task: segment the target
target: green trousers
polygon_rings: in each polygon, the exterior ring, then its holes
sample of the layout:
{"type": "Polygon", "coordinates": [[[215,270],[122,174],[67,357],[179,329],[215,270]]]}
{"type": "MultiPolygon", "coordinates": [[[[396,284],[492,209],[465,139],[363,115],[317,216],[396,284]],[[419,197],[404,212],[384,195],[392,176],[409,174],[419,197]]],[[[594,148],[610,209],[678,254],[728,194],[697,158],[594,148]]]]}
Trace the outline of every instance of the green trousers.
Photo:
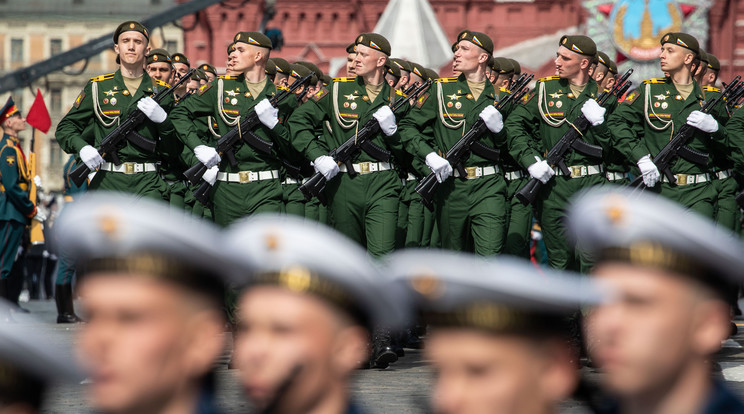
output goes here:
{"type": "Polygon", "coordinates": [[[527,178],[521,178],[507,181],[507,206],[509,209],[509,218],[504,253],[529,259],[530,255],[530,232],[532,224],[533,214],[533,209],[531,205],[525,206],[517,199],[513,196],[530,180],[527,178]]]}
{"type": "Polygon", "coordinates": [[[568,178],[564,176],[554,176],[540,191],[538,206],[538,217],[542,230],[543,239],[548,257],[548,264],[552,267],[558,269],[568,269],[578,271],[587,271],[591,264],[591,259],[579,256],[574,247],[568,241],[565,228],[566,210],[573,196],[583,189],[597,185],[606,185],[607,181],[605,175],[599,174],[576,178],[568,178]]]}
{"type": "Polygon", "coordinates": [[[283,197],[284,211],[288,214],[295,215],[301,217],[305,217],[305,207],[306,201],[304,196],[299,189],[299,184],[282,184],[283,197]]]}
{"type": "Polygon", "coordinates": [[[212,189],[213,211],[215,224],[225,227],[233,222],[249,215],[264,212],[275,212],[279,213],[283,211],[282,192],[281,184],[277,178],[247,183],[234,183],[217,181],[212,189]]]}
{"type": "Polygon", "coordinates": [[[313,199],[306,202],[305,207],[305,217],[310,220],[318,222],[322,224],[328,224],[328,211],[327,206],[322,205],[317,198],[313,198],[313,199]]]}
{"type": "Polygon", "coordinates": [[[366,248],[369,254],[376,258],[392,252],[395,248],[399,201],[400,181],[395,171],[387,170],[351,177],[346,173],[340,173],[327,183],[325,191],[329,201],[328,208],[329,225],[366,248]]]}
{"type": "Polygon", "coordinates": [[[509,219],[506,198],[506,184],[504,178],[499,173],[494,175],[468,180],[452,177],[441,184],[435,196],[435,214],[442,248],[450,250],[467,251],[480,255],[488,256],[502,253],[505,246],[505,239],[507,224],[509,219]]]}
{"type": "Polygon", "coordinates": [[[169,185],[161,178],[157,172],[148,172],[133,174],[127,174],[105,171],[98,171],[89,185],[89,190],[98,190],[113,191],[131,193],[141,197],[150,198],[167,202],[169,198],[169,185]]]}
{"type": "Polygon", "coordinates": [[[11,272],[19,246],[22,240],[25,225],[14,220],[2,220],[0,223],[0,241],[2,242],[0,245],[0,279],[7,279],[11,272]]]}
{"type": "Polygon", "coordinates": [[[716,202],[714,208],[714,216],[717,223],[722,226],[738,233],[740,229],[740,209],[735,199],[738,192],[738,184],[734,177],[730,177],[720,180],[714,180],[712,183],[717,195],[716,202]]]}
{"type": "Polygon", "coordinates": [[[187,195],[188,187],[184,182],[180,181],[176,181],[172,183],[169,183],[169,202],[170,206],[176,208],[180,210],[186,210],[187,206],[185,200],[187,195]]]}
{"type": "Polygon", "coordinates": [[[695,184],[673,186],[667,183],[662,183],[653,188],[653,191],[659,193],[663,196],[675,201],[688,209],[696,212],[708,218],[714,218],[714,208],[716,197],[716,188],[712,182],[704,182],[695,184]]]}

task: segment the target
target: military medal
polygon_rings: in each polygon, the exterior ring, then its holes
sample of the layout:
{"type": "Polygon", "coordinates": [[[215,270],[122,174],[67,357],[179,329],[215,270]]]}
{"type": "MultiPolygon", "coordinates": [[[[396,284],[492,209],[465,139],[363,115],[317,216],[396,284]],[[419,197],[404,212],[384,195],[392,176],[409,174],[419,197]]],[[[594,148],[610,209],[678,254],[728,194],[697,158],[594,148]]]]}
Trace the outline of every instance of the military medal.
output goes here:
{"type": "Polygon", "coordinates": [[[232,105],[236,105],[238,102],[237,98],[233,98],[230,102],[232,105]]]}
{"type": "Polygon", "coordinates": [[[667,109],[668,105],[666,102],[664,102],[661,104],[661,108],[663,109],[667,109]]]}
{"type": "Polygon", "coordinates": [[[246,92],[244,96],[246,97],[250,97],[251,96],[250,92],[246,92]]]}
{"type": "Polygon", "coordinates": [[[447,103],[447,107],[450,108],[454,107],[453,106],[453,104],[451,101],[447,103]]]}
{"type": "Polygon", "coordinates": [[[350,105],[350,107],[353,111],[354,110],[357,108],[357,104],[354,102],[353,101],[350,105]]]}
{"type": "Polygon", "coordinates": [[[108,102],[109,102],[107,98],[104,98],[103,102],[104,104],[108,104],[108,102]]]}
{"type": "Polygon", "coordinates": [[[473,95],[471,94],[467,94],[466,97],[468,99],[473,99],[473,95]]]}
{"type": "Polygon", "coordinates": [[[115,98],[111,98],[110,103],[112,105],[116,105],[117,101],[118,100],[114,97],[115,98]]]}
{"type": "Polygon", "coordinates": [[[562,105],[562,101],[558,101],[558,103],[557,101],[555,105],[556,107],[557,108],[561,108],[563,104],[562,105]]]}
{"type": "Polygon", "coordinates": [[[224,100],[225,103],[229,103],[230,101],[231,100],[227,97],[225,97],[224,100]]]}
{"type": "Polygon", "coordinates": [[[362,99],[365,101],[368,101],[369,99],[369,97],[365,95],[362,99]]]}
{"type": "Polygon", "coordinates": [[[348,108],[349,106],[349,102],[344,102],[343,106],[345,107],[343,108],[348,108]]]}
{"type": "Polygon", "coordinates": [[[655,102],[654,105],[654,107],[659,108],[661,106],[659,102],[655,102]]]}
{"type": "Polygon", "coordinates": [[[456,102],[455,104],[455,108],[459,110],[462,106],[462,103],[460,102],[456,102]]]}
{"type": "Polygon", "coordinates": [[[123,95],[129,95],[129,91],[127,90],[125,90],[121,93],[123,93],[123,95]]]}

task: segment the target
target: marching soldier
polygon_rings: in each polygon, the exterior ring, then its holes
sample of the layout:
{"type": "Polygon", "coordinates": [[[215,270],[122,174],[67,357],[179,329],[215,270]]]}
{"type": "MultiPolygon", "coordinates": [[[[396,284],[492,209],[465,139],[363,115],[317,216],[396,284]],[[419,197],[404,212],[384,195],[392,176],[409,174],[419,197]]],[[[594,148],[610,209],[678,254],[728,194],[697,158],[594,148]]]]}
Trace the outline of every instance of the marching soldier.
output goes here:
{"type": "Polygon", "coordinates": [[[398,195],[401,184],[389,161],[378,160],[361,150],[352,162],[356,174],[353,178],[345,165],[339,166],[328,153],[344,142],[373,117],[379,122],[382,131],[371,141],[376,145],[391,150],[400,149],[395,116],[388,105],[397,97],[395,91],[384,81],[385,63],[390,53],[390,45],[383,36],[372,33],[363,33],[357,37],[355,44],[355,78],[337,78],[328,89],[322,89],[293,113],[288,122],[294,147],[313,163],[315,170],[324,175],[328,182],[325,190],[328,200],[330,225],[367,248],[371,255],[379,257],[392,251],[395,246],[396,220],[398,209],[398,195]],[[331,124],[330,132],[317,138],[325,120],[331,124]]]}
{"type": "Polygon", "coordinates": [[[744,246],[736,235],[676,203],[652,193],[604,188],[587,193],[576,201],[569,214],[569,229],[579,248],[598,259],[591,275],[612,290],[611,300],[588,312],[586,328],[590,356],[602,373],[600,383],[618,399],[617,406],[607,412],[640,413],[686,412],[691,413],[744,413],[744,405],[722,383],[711,376],[714,356],[730,333],[730,308],[735,290],[732,286],[742,283],[743,256],[744,246]]]}
{"type": "Polygon", "coordinates": [[[204,63],[199,66],[199,69],[203,71],[206,75],[207,79],[207,82],[210,82],[217,78],[217,72],[215,67],[207,63],[204,63]]]}
{"type": "Polygon", "coordinates": [[[288,80],[290,73],[290,64],[286,60],[277,57],[272,59],[276,73],[275,75],[274,84],[278,86],[282,86],[287,87],[289,84],[288,80]]]}
{"type": "Polygon", "coordinates": [[[495,57],[493,61],[492,67],[494,75],[494,80],[492,81],[496,86],[500,88],[509,89],[510,85],[512,81],[515,70],[511,62],[507,58],[501,57],[495,57]]]}
{"type": "Polygon", "coordinates": [[[153,49],[147,54],[146,61],[146,71],[151,78],[169,84],[173,82],[174,74],[171,58],[167,51],[163,49],[153,49]]]}
{"type": "Polygon", "coordinates": [[[619,105],[608,122],[616,147],[629,160],[638,164],[646,187],[708,217],[713,217],[713,206],[716,195],[707,166],[697,164],[681,157],[671,168],[676,182],[671,184],[666,177],[661,177],[652,159],[670,140],[679,128],[686,123],[697,129],[688,145],[693,150],[704,153],[709,152],[709,140],[724,142],[725,132],[713,115],[703,113],[699,110],[704,99],[702,90],[693,78],[692,65],[698,58],[699,44],[693,36],[683,33],[666,33],[661,40],[661,70],[669,74],[666,78],[648,79],[619,105]]]}
{"type": "Polygon", "coordinates": [[[346,66],[346,77],[352,77],[356,76],[356,66],[355,62],[356,54],[356,43],[350,43],[346,48],[347,57],[346,66]]]}
{"type": "Polygon", "coordinates": [[[213,186],[211,195],[214,205],[214,219],[217,224],[224,226],[244,216],[263,211],[282,211],[282,193],[279,177],[280,161],[274,151],[270,154],[265,154],[249,145],[241,145],[234,150],[238,166],[229,165],[215,149],[194,125],[193,119],[210,116],[218,125],[217,131],[220,136],[237,127],[244,116],[255,109],[261,123],[253,132],[261,139],[272,142],[278,146],[288,141],[288,135],[283,125],[279,124],[279,111],[270,104],[269,98],[276,94],[277,88],[266,78],[265,67],[272,45],[269,38],[259,32],[240,32],[235,35],[230,70],[239,74],[220,76],[216,81],[202,86],[198,93],[176,107],[171,114],[180,140],[194,153],[195,157],[209,169],[203,179],[213,186]]]}
{"type": "Polygon", "coordinates": [[[403,295],[389,295],[390,282],[361,247],[328,228],[292,216],[262,215],[236,225],[228,231],[226,242],[230,254],[240,266],[234,282],[243,288],[239,301],[239,322],[234,351],[235,366],[240,370],[240,380],[249,400],[263,412],[306,414],[313,413],[360,413],[349,392],[352,374],[369,356],[369,342],[373,326],[402,326],[407,322],[408,306],[403,295]]]}
{"type": "Polygon", "coordinates": [[[129,195],[96,193],[82,198],[69,207],[55,225],[61,248],[81,265],[78,287],[88,321],[81,328],[76,342],[78,353],[91,381],[87,388],[90,405],[100,413],[214,413],[214,366],[224,347],[224,313],[222,309],[227,268],[218,249],[220,243],[218,230],[204,221],[174,212],[166,203],[149,200],[137,200],[129,195]]]}
{"type": "Polygon", "coordinates": [[[398,89],[402,89],[406,87],[409,83],[410,73],[412,69],[410,63],[404,59],[396,58],[391,58],[390,61],[393,65],[397,66],[400,71],[400,84],[398,89]]]}
{"type": "MultiPolygon", "coordinates": [[[[603,155],[605,167],[605,174],[609,183],[616,185],[625,185],[630,183],[629,175],[631,168],[626,157],[613,146],[608,148],[603,148],[603,155]]],[[[616,63],[610,59],[606,53],[598,51],[597,56],[598,63],[593,75],[593,79],[598,83],[600,91],[611,90],[614,86],[618,75],[618,71],[616,63]]],[[[617,107],[619,102],[618,97],[614,96],[610,96],[604,107],[608,110],[605,117],[608,119],[617,107]]]]}
{"type": "MultiPolygon", "coordinates": [[[[173,68],[174,68],[174,80],[178,80],[188,72],[190,68],[190,62],[188,58],[182,53],[175,53],[171,55],[173,68]]],[[[175,96],[177,100],[186,95],[187,91],[188,82],[184,82],[179,88],[174,91],[175,96]]]]}
{"type": "Polygon", "coordinates": [[[152,79],[144,70],[149,37],[147,29],[138,22],[131,21],[120,24],[114,33],[114,49],[121,66],[116,72],[92,78],[77,98],[73,106],[57,126],[56,135],[57,140],[64,151],[71,154],[78,154],[81,160],[93,171],[98,171],[90,183],[90,190],[107,190],[129,192],[145,197],[168,200],[168,185],[160,178],[156,165],[161,156],[178,152],[178,146],[168,139],[173,133],[173,126],[168,118],[166,109],[170,108],[173,102],[172,97],[166,97],[160,106],[151,96],[159,88],[169,88],[168,84],[152,79]],[[104,159],[96,147],[106,135],[117,127],[122,120],[127,118],[137,108],[148,117],[136,130],[144,139],[156,141],[156,152],[150,153],[129,142],[117,152],[123,163],[118,165],[104,159]],[[83,132],[90,124],[94,126],[91,134],[83,136],[83,132]]]}
{"type": "Polygon", "coordinates": [[[589,67],[596,55],[596,45],[592,39],[579,35],[565,35],[559,42],[555,62],[557,76],[540,79],[536,86],[536,92],[510,114],[506,126],[509,136],[509,152],[521,166],[527,169],[530,176],[545,184],[537,201],[537,217],[542,227],[542,233],[548,255],[549,264],[554,268],[579,270],[578,258],[566,240],[563,222],[568,201],[573,195],[584,188],[606,182],[601,158],[576,151],[572,151],[566,155],[565,163],[572,174],[567,176],[555,166],[551,166],[542,158],[572,126],[571,121],[583,114],[592,126],[582,139],[591,144],[609,148],[610,136],[605,123],[605,109],[599,106],[595,99],[598,95],[598,85],[589,75],[589,67]],[[537,136],[536,143],[532,137],[537,136]]]}
{"type": "Polygon", "coordinates": [[[411,295],[422,321],[431,327],[425,342],[425,358],[436,372],[431,392],[434,412],[443,414],[490,413],[542,413],[557,412],[558,404],[569,397],[579,382],[577,355],[567,338],[566,320],[570,314],[583,305],[600,302],[603,298],[596,286],[581,278],[544,270],[539,271],[527,260],[503,257],[489,262],[457,252],[430,251],[402,251],[389,257],[390,272],[405,283],[407,295],[411,295]]]}
{"type": "Polygon", "coordinates": [[[484,121],[489,131],[480,141],[490,147],[502,148],[505,143],[502,115],[494,106],[498,101],[499,89],[486,78],[486,67],[493,50],[492,39],[480,32],[464,31],[459,37],[455,46],[453,69],[461,73],[458,77],[438,79],[432,90],[401,122],[401,133],[406,149],[424,162],[436,175],[438,181],[442,184],[435,196],[435,215],[443,248],[448,249],[473,251],[481,255],[493,255],[503,252],[506,229],[506,186],[497,161],[471,154],[465,162],[466,177],[461,176],[457,171],[451,179],[453,168],[443,156],[462,136],[479,117],[484,121]],[[431,125],[433,129],[433,140],[427,139],[421,132],[431,125]]]}
{"type": "MultiPolygon", "coordinates": [[[[9,290],[9,279],[13,265],[27,225],[32,218],[43,222],[46,217],[37,208],[29,198],[29,185],[32,179],[28,170],[26,160],[17,133],[26,129],[26,121],[10,96],[0,111],[0,124],[3,134],[0,146],[0,235],[2,241],[0,248],[0,296],[14,303],[18,301],[9,290]]],[[[0,316],[9,318],[9,313],[0,314],[0,316]]],[[[21,279],[22,275],[18,274],[14,276],[21,279]]]]}

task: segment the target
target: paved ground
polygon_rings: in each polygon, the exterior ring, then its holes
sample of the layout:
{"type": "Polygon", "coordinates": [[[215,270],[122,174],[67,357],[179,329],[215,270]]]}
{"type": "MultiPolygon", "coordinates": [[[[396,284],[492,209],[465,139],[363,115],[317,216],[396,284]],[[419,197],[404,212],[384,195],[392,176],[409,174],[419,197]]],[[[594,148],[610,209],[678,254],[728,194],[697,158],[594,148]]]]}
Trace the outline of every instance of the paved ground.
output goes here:
{"type": "MultiPolygon", "coordinates": [[[[386,370],[366,370],[358,372],[353,389],[355,397],[369,414],[401,413],[422,414],[430,412],[427,407],[430,373],[421,357],[420,351],[406,350],[408,355],[386,370]]],[[[15,314],[19,327],[43,333],[56,331],[60,334],[57,340],[59,346],[69,350],[75,339],[75,332],[80,326],[56,325],[56,312],[53,301],[31,301],[23,305],[29,309],[34,320],[23,314],[15,314]]],[[[717,359],[722,370],[721,374],[740,397],[744,398],[744,347],[744,334],[738,334],[733,339],[726,342],[717,359]]],[[[219,404],[226,413],[251,413],[249,404],[243,399],[233,371],[227,369],[228,350],[218,364],[219,404]]],[[[43,411],[49,413],[76,413],[89,411],[84,401],[85,385],[75,384],[54,388],[43,411]]],[[[564,413],[586,413],[586,409],[580,404],[574,401],[567,401],[562,407],[564,413]]],[[[583,373],[593,380],[601,375],[588,368],[584,368],[583,373]]],[[[740,328],[744,333],[744,323],[740,323],[740,328]]]]}

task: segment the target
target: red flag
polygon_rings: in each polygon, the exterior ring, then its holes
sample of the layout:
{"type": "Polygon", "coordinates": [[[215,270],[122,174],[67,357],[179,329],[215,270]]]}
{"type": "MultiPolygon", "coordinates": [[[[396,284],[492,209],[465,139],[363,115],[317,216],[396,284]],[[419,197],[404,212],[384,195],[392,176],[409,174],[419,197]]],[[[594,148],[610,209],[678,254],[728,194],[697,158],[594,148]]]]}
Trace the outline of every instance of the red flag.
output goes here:
{"type": "Polygon", "coordinates": [[[35,99],[27,114],[26,119],[27,123],[33,127],[38,129],[46,134],[49,130],[51,126],[51,119],[40,90],[37,88],[37,94],[35,99]]]}

